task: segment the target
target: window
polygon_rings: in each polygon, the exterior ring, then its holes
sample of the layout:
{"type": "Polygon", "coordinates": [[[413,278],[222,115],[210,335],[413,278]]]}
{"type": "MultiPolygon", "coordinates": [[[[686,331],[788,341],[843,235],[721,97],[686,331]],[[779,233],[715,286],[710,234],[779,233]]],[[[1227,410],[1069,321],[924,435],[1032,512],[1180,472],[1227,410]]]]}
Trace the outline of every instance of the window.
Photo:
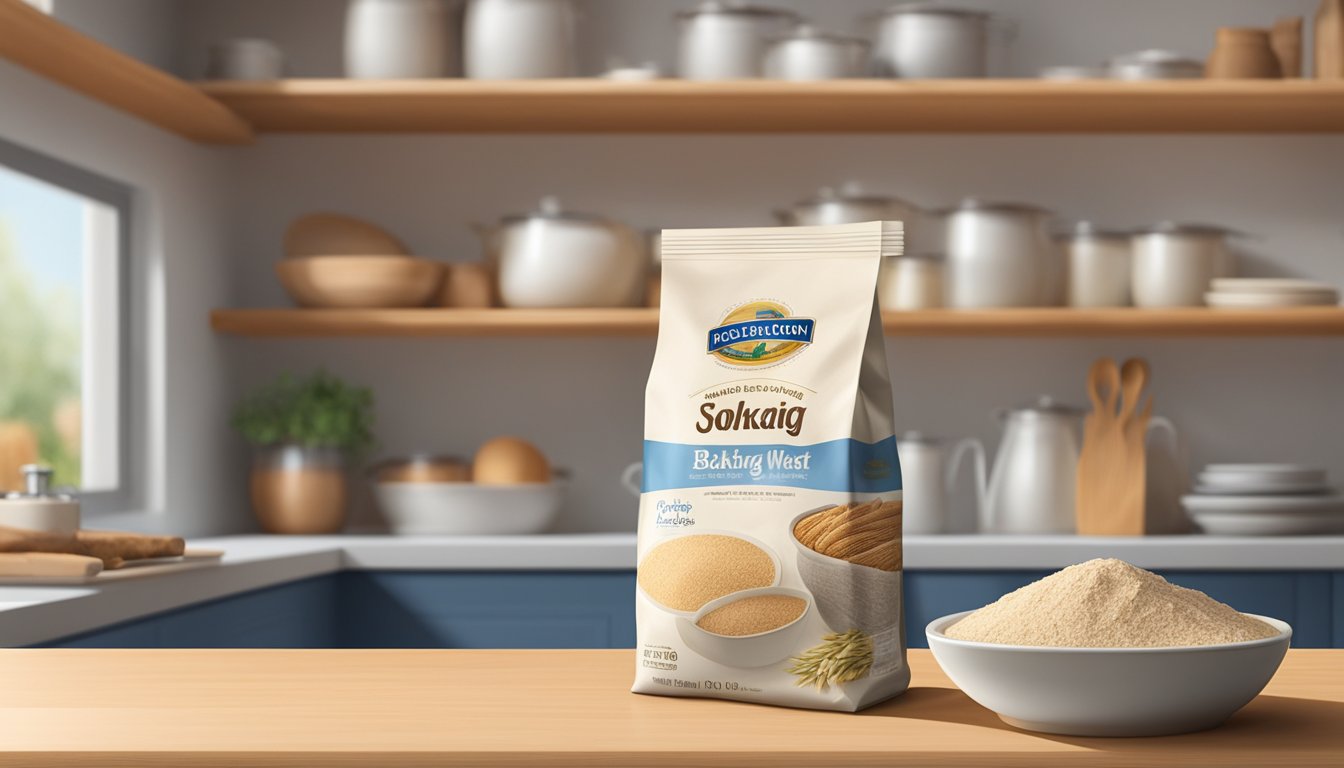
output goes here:
{"type": "Polygon", "coordinates": [[[21,488],[21,465],[42,462],[54,468],[56,485],[75,489],[97,508],[126,494],[125,330],[123,291],[130,191],[120,184],[0,140],[0,491],[21,488]]]}

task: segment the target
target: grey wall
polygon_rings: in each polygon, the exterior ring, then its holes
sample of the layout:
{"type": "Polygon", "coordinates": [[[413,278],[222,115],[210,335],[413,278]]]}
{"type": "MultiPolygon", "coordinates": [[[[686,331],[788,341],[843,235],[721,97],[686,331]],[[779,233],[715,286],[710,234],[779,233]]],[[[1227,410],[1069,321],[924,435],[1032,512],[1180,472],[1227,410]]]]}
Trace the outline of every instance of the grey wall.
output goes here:
{"type": "MultiPolygon", "coordinates": [[[[75,140],[47,140],[32,118],[28,136],[119,167],[141,161],[171,177],[188,215],[166,259],[166,338],[177,341],[164,379],[183,419],[166,424],[163,444],[180,446],[181,488],[205,489],[205,500],[173,513],[250,525],[240,500],[245,452],[223,425],[231,395],[284,371],[323,366],[376,388],[383,453],[434,450],[468,455],[483,439],[505,432],[531,437],[575,475],[563,527],[572,530],[631,529],[634,503],[615,481],[622,466],[639,458],[643,391],[652,341],[596,339],[283,341],[217,340],[205,330],[204,312],[211,305],[274,306],[287,303],[271,272],[286,222],[305,211],[334,208],[380,221],[425,255],[452,260],[474,259],[479,249],[466,223],[522,210],[552,191],[579,206],[650,226],[761,224],[771,208],[847,178],[933,206],[968,195],[1025,200],[1055,207],[1061,214],[1125,226],[1169,218],[1220,222],[1258,233],[1245,244],[1247,273],[1309,276],[1344,285],[1344,137],[660,136],[479,137],[471,136],[272,136],[247,149],[198,150],[144,128],[84,151],[75,140]]],[[[1153,361],[1158,411],[1178,421],[1196,461],[1281,460],[1320,463],[1344,479],[1344,412],[1335,401],[1344,381],[1344,340],[1123,340],[903,339],[890,342],[900,423],[936,434],[997,439],[992,410],[1048,393],[1082,403],[1084,369],[1096,355],[1146,355],[1153,361]]],[[[1000,71],[1022,74],[1047,64],[1091,62],[1138,47],[1167,46],[1203,56],[1219,24],[1270,24],[1277,15],[1310,13],[1315,0],[1005,0],[990,4],[1018,28],[1000,71]]],[[[289,52],[294,74],[338,74],[342,3],[332,0],[178,0],[178,70],[197,75],[208,41],[241,34],[271,36],[289,52]]],[[[593,72],[611,55],[671,62],[674,11],[692,0],[589,0],[585,60],[593,72]]],[[[850,30],[854,18],[884,2],[787,2],[832,27],[850,30]]],[[[32,96],[70,115],[76,107],[40,88],[32,96]]]]}

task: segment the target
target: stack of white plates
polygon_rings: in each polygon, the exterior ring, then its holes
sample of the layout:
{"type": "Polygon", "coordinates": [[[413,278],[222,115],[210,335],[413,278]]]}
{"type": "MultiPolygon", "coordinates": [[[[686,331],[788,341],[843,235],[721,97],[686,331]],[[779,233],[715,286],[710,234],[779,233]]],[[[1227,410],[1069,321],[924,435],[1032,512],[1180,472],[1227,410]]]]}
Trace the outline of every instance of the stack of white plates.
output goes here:
{"type": "Polygon", "coordinates": [[[1212,280],[1212,291],[1205,294],[1207,305],[1217,308],[1272,308],[1338,305],[1340,297],[1337,289],[1329,284],[1305,280],[1258,278],[1220,278],[1212,280]]]}
{"type": "Polygon", "coordinates": [[[1295,535],[1325,533],[1344,533],[1344,497],[1329,487],[1325,470],[1293,464],[1210,464],[1199,474],[1194,494],[1184,496],[1182,502],[1188,514],[1205,533],[1221,535],[1295,535]]]}

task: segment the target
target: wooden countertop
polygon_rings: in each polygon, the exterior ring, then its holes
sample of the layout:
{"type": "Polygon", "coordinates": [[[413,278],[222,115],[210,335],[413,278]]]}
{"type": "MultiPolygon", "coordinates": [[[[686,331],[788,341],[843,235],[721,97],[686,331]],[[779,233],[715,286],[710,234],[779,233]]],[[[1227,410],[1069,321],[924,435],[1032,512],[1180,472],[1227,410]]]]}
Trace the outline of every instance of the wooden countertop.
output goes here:
{"type": "Polygon", "coordinates": [[[951,686],[927,651],[911,651],[913,686],[904,696],[856,715],[812,712],[730,702],[640,696],[628,693],[633,667],[630,651],[5,650],[0,652],[0,765],[194,766],[213,765],[432,765],[691,766],[880,765],[1139,766],[1160,764],[1265,766],[1338,765],[1344,752],[1344,651],[1293,650],[1265,693],[1220,729],[1193,735],[1152,739],[1088,739],[1037,735],[1011,729],[951,686]]]}

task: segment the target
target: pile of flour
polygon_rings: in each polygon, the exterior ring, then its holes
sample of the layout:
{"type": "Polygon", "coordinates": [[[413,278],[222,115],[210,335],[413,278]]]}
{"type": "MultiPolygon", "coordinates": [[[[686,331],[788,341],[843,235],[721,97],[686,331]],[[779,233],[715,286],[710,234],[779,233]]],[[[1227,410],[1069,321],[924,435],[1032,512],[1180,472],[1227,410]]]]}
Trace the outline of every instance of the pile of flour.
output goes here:
{"type": "Polygon", "coordinates": [[[1196,590],[1175,586],[1158,575],[1116,559],[1095,559],[1065,569],[1015,591],[961,619],[944,632],[950,638],[979,642],[1028,646],[1093,648],[1130,648],[1202,646],[1262,639],[1278,635],[1278,630],[1261,621],[1242,614],[1196,590]]]}

